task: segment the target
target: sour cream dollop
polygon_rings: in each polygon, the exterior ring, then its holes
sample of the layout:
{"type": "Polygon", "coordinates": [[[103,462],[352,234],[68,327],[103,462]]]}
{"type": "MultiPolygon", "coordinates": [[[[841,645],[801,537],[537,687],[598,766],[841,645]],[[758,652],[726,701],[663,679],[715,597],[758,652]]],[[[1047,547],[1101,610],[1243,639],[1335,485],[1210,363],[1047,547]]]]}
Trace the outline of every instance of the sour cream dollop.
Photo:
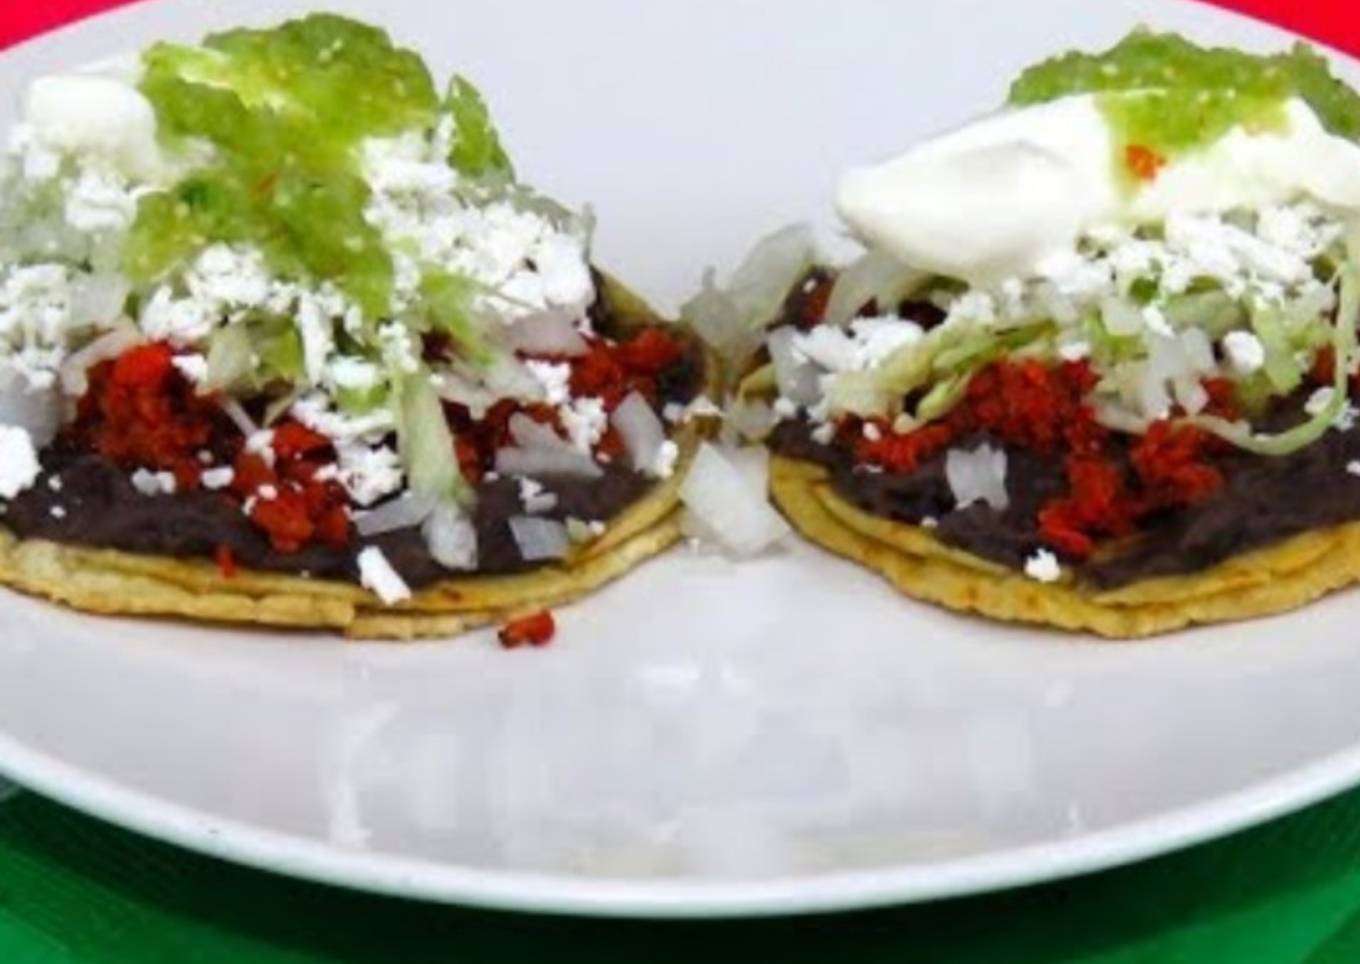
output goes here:
{"type": "Polygon", "coordinates": [[[1238,126],[1210,146],[1171,161],[1151,182],[1132,192],[1118,182],[1114,161],[1115,135],[1095,96],[1086,93],[1028,107],[1004,110],[924,143],[882,164],[850,170],[841,181],[836,198],[839,215],[862,239],[914,267],[981,285],[1031,273],[1046,258],[1070,250],[1085,231],[1106,224],[1158,223],[1170,213],[1214,213],[1241,207],[1254,208],[1306,197],[1340,213],[1360,215],[1360,146],[1327,132],[1313,110],[1299,98],[1286,102],[1287,125],[1281,130],[1256,132],[1238,126]]]}

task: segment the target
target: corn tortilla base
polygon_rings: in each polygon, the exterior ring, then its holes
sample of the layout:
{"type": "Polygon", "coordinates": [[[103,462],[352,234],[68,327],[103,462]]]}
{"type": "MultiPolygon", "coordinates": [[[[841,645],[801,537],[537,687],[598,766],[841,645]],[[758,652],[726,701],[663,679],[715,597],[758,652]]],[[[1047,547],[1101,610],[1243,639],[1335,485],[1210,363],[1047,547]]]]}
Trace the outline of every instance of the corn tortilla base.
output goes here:
{"type": "MultiPolygon", "coordinates": [[[[564,562],[515,575],[452,577],[422,589],[405,603],[385,607],[374,594],[352,583],[242,569],[228,580],[212,561],[147,555],[36,540],[22,540],[0,526],[0,584],[87,612],[105,615],[178,617],[200,622],[336,631],[353,638],[402,640],[451,636],[578,600],[670,547],[681,538],[679,496],[681,484],[710,426],[698,419],[682,426],[671,435],[680,450],[672,477],[657,484],[615,518],[600,536],[576,548],[564,562]]],[[[608,277],[602,289],[620,333],[662,323],[635,294],[608,277]]],[[[712,393],[718,376],[715,359],[705,354],[705,378],[699,393],[712,393]]]]}
{"type": "Polygon", "coordinates": [[[1112,591],[1094,592],[1064,581],[1048,585],[941,543],[929,530],[863,513],[834,492],[825,469],[815,464],[772,455],[769,485],[774,502],[801,533],[822,547],[877,572],[905,594],[960,612],[969,612],[1002,621],[1034,624],[1122,639],[1147,637],[1193,626],[1256,618],[1295,609],[1360,580],[1360,522],[1302,534],[1270,547],[1246,553],[1194,575],[1148,579],[1112,591]]]}

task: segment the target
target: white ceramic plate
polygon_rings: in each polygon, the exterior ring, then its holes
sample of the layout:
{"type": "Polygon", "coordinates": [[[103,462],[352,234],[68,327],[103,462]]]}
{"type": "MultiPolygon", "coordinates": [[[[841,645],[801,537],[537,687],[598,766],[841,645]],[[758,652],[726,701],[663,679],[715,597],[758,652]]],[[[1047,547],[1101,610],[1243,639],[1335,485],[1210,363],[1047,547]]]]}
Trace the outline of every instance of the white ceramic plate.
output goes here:
{"type": "MultiPolygon", "coordinates": [[[[87,618],[11,595],[0,612],[0,772],[68,803],[153,835],[233,860],[355,887],[469,904],[608,914],[715,915],[861,907],[1004,887],[1119,864],[1227,832],[1309,803],[1360,780],[1360,595],[1336,597],[1297,615],[1134,645],[1111,645],[957,618],[900,598],[871,575],[798,545],[778,556],[743,568],[679,551],[562,616],[560,641],[547,651],[503,653],[489,634],[453,643],[403,648],[344,645],[332,640],[87,618]]],[[[428,52],[441,72],[459,65],[490,95],[524,174],[563,197],[598,205],[601,258],[663,304],[679,301],[707,262],[731,263],[760,231],[806,216],[827,220],[830,184],[847,162],[876,157],[997,103],[1018,67],[1061,47],[1109,43],[1140,19],[1225,43],[1279,45],[1284,35],[1191,3],[1063,0],[1011,4],[977,0],[792,2],[466,2],[330,2],[380,20],[428,52]]],[[[173,36],[304,9],[305,2],[189,3],[166,0],[91,22],[0,57],[0,85],[11,102],[25,78],[173,36]]]]}

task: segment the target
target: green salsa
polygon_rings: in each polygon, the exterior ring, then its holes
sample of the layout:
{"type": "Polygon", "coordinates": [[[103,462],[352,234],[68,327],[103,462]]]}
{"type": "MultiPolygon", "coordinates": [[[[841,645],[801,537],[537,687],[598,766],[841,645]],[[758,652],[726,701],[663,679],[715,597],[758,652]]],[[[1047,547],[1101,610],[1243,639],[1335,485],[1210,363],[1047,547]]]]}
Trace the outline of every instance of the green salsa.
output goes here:
{"type": "Polygon", "coordinates": [[[505,184],[514,174],[480,94],[465,79],[456,78],[443,102],[420,56],[393,44],[386,32],[336,15],[316,14],[268,30],[236,30],[211,36],[199,47],[160,43],[145,53],[142,90],[156,109],[162,137],[173,144],[211,145],[206,160],[172,188],[143,198],[125,252],[126,271],[136,282],[154,283],[183,265],[208,243],[221,242],[258,245],[276,274],[291,279],[332,280],[373,321],[390,313],[394,280],[393,261],[378,231],[364,217],[371,193],[359,166],[360,147],[364,140],[433,129],[442,112],[451,115],[455,129],[450,162],[468,178],[505,184]]]}
{"type": "Polygon", "coordinates": [[[1117,162],[1126,176],[1137,176],[1137,165],[1129,163],[1131,148],[1165,160],[1213,143],[1237,125],[1257,130],[1280,129],[1286,122],[1284,102],[1297,96],[1309,104],[1330,133],[1360,141],[1360,95],[1332,74],[1325,58],[1303,43],[1275,55],[1257,55],[1226,48],[1203,48],[1180,36],[1139,29],[1104,53],[1068,52],[1025,70],[1010,88],[1009,102],[1014,105],[1033,105],[1076,94],[1100,94],[1100,104],[1118,135],[1117,162]]]}

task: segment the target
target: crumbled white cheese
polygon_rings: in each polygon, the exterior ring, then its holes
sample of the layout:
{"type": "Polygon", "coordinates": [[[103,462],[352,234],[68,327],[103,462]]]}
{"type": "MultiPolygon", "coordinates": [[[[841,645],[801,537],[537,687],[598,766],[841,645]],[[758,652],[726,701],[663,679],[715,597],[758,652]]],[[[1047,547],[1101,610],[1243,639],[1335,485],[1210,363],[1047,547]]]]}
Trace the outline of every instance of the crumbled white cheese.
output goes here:
{"type": "Polygon", "coordinates": [[[372,591],[387,605],[391,606],[410,599],[412,595],[410,588],[392,566],[381,549],[375,546],[371,546],[362,550],[357,557],[361,584],[372,591]]]}
{"type": "Polygon", "coordinates": [[[791,420],[796,418],[799,413],[799,408],[798,404],[782,395],[774,400],[772,407],[773,416],[780,420],[791,420]]]}
{"type": "Polygon", "coordinates": [[[63,482],[60,476],[56,475],[51,475],[47,481],[47,485],[50,491],[55,492],[61,492],[63,488],[63,482]]]}
{"type": "Polygon", "coordinates": [[[263,484],[258,487],[255,494],[260,501],[273,501],[277,499],[279,495],[277,487],[271,484],[263,484]]]}
{"type": "Polygon", "coordinates": [[[204,488],[213,491],[225,489],[234,482],[234,469],[229,465],[204,470],[201,475],[201,482],[204,488]]]}
{"type": "Polygon", "coordinates": [[[525,477],[518,477],[520,500],[526,513],[530,515],[538,515],[552,510],[558,504],[558,497],[553,493],[547,492],[544,486],[535,480],[525,477]]]}
{"type": "Polygon", "coordinates": [[[996,299],[985,291],[971,290],[959,296],[950,307],[947,320],[951,323],[970,323],[983,326],[995,324],[997,317],[997,306],[996,299]]]}
{"type": "Polygon", "coordinates": [[[42,389],[54,384],[70,333],[80,324],[73,314],[77,290],[77,278],[70,269],[55,263],[9,268],[0,284],[0,354],[7,353],[10,367],[25,377],[31,388],[42,389]]]}
{"type": "Polygon", "coordinates": [[[257,455],[269,466],[273,466],[277,458],[273,448],[274,434],[272,430],[265,429],[254,432],[245,439],[244,448],[247,453],[257,455]]]}
{"type": "Polygon", "coordinates": [[[389,322],[379,327],[377,332],[384,360],[391,366],[405,373],[414,373],[419,369],[420,355],[413,337],[407,326],[398,322],[389,322]]]}
{"type": "Polygon", "coordinates": [[[138,200],[142,192],[131,189],[125,178],[107,166],[87,161],[80,166],[79,172],[68,186],[64,212],[67,223],[77,231],[93,234],[125,232],[136,218],[138,200]]]}
{"type": "Polygon", "coordinates": [[[835,437],[837,428],[835,423],[829,421],[817,425],[810,433],[811,438],[820,445],[829,445],[835,437]]]}
{"type": "Polygon", "coordinates": [[[206,358],[201,354],[192,353],[177,355],[172,360],[172,364],[189,383],[198,384],[206,378],[208,369],[206,358]]]}
{"type": "Polygon", "coordinates": [[[569,317],[581,317],[595,297],[584,226],[572,222],[561,227],[545,215],[503,200],[479,207],[464,202],[457,173],[450,166],[440,131],[452,129],[444,123],[428,138],[413,134],[367,141],[362,148],[363,171],[374,194],[364,216],[382,234],[389,247],[411,252],[406,265],[398,265],[398,293],[415,291],[421,264],[467,277],[494,293],[478,299],[509,321],[548,311],[561,311],[569,317]]]}
{"type": "Polygon", "coordinates": [[[170,286],[161,286],[142,307],[139,324],[147,338],[154,341],[165,341],[177,346],[192,346],[206,339],[220,320],[212,303],[194,298],[176,299],[170,286]]]}
{"type": "Polygon", "coordinates": [[[591,454],[608,429],[609,418],[602,399],[594,397],[576,399],[558,408],[558,415],[569,440],[575,448],[585,454],[591,454]]]}
{"type": "Polygon", "coordinates": [[[1026,560],[1024,570],[1025,574],[1030,578],[1043,583],[1052,583],[1058,581],[1061,577],[1061,570],[1056,555],[1047,549],[1040,549],[1026,560]]]}
{"type": "Polygon", "coordinates": [[[0,498],[11,499],[32,486],[40,473],[41,469],[32,439],[26,430],[17,426],[0,425],[0,498]]]}
{"type": "Polygon", "coordinates": [[[156,472],[143,468],[139,468],[132,473],[130,480],[134,488],[141,494],[146,496],[171,495],[177,491],[177,482],[173,473],[163,471],[156,472]]]}
{"type": "Polygon", "coordinates": [[[390,408],[384,406],[361,415],[348,415],[335,410],[331,400],[323,392],[312,392],[295,401],[290,410],[291,415],[305,426],[337,442],[343,442],[372,437],[381,437],[395,428],[395,418],[390,408]]]}
{"type": "Polygon", "coordinates": [[[847,328],[823,325],[793,336],[794,357],[813,362],[825,371],[836,373],[868,370],[879,365],[901,348],[918,342],[924,334],[921,327],[913,322],[894,317],[858,319],[847,328]]]}
{"type": "Polygon", "coordinates": [[[1347,463],[1346,470],[1348,474],[1356,477],[1360,477],[1360,460],[1355,460],[1347,463]]]}
{"type": "Polygon", "coordinates": [[[1077,339],[1059,344],[1058,349],[1059,357],[1068,362],[1076,362],[1089,357],[1091,349],[1090,343],[1083,339],[1077,339]]]}
{"type": "Polygon", "coordinates": [[[1232,370],[1241,375],[1250,375],[1261,369],[1265,362],[1265,349],[1258,337],[1253,333],[1245,331],[1236,331],[1226,334],[1222,340],[1223,349],[1232,370]]]}
{"type": "Polygon", "coordinates": [[[352,356],[335,356],[327,363],[325,375],[328,382],[339,389],[361,392],[368,391],[377,385],[381,376],[378,366],[363,358],[352,356]]]}
{"type": "Polygon", "coordinates": [[[337,479],[357,505],[367,507],[400,490],[404,484],[404,476],[399,455],[390,446],[382,445],[374,447],[355,441],[337,441],[335,445],[339,461],[337,479]]]}
{"type": "Polygon", "coordinates": [[[49,510],[49,514],[54,518],[60,520],[66,518],[67,514],[67,510],[63,506],[57,505],[53,505],[49,510]]]}
{"type": "Polygon", "coordinates": [[[308,382],[314,385],[321,381],[327,358],[334,346],[333,314],[327,311],[323,299],[309,293],[299,298],[295,314],[295,318],[303,350],[304,369],[308,382]]]}
{"type": "Polygon", "coordinates": [[[675,469],[679,456],[679,445],[674,441],[668,439],[661,444],[657,451],[655,460],[646,473],[655,478],[664,479],[671,478],[674,474],[675,469]]]}
{"type": "Polygon", "coordinates": [[[571,399],[570,389],[571,369],[567,363],[554,363],[535,360],[525,361],[525,366],[542,387],[544,399],[550,405],[559,406],[568,403],[571,399]]]}
{"type": "Polygon", "coordinates": [[[271,295],[278,296],[262,252],[256,248],[215,243],[204,250],[185,274],[184,282],[191,298],[212,308],[214,312],[227,314],[263,307],[270,301],[271,295]]]}
{"type": "Polygon", "coordinates": [[[863,424],[861,432],[863,437],[870,442],[878,442],[882,440],[883,434],[881,429],[877,423],[867,421],[863,424]]]}

